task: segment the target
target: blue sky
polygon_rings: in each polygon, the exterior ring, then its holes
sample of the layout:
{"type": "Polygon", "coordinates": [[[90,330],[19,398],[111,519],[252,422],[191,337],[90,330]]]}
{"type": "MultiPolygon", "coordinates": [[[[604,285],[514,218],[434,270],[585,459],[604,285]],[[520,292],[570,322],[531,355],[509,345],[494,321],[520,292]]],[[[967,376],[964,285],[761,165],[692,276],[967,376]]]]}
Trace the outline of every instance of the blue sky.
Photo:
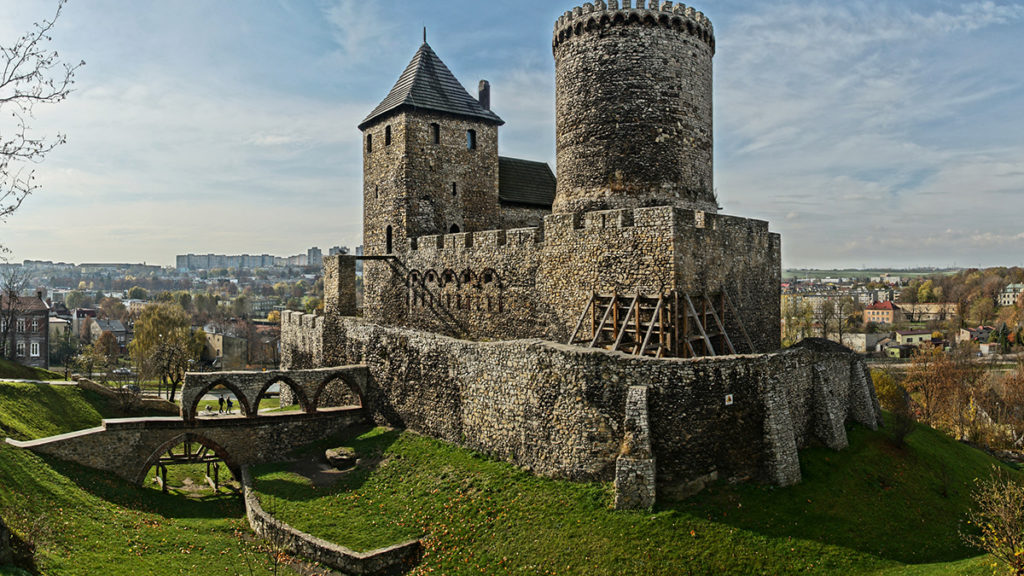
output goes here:
{"type": "MultiPolygon", "coordinates": [[[[501,154],[554,162],[552,26],[559,14],[574,5],[550,0],[510,2],[374,2],[343,0],[212,1],[204,0],[71,0],[54,31],[54,46],[69,59],[88,62],[78,75],[77,90],[64,104],[37,109],[34,127],[41,133],[66,132],[70,140],[36,169],[42,187],[0,229],[0,243],[12,249],[14,259],[172,263],[175,254],[190,252],[295,254],[310,247],[361,244],[360,140],[356,125],[387,93],[420,44],[425,25],[431,46],[468,88],[484,77],[492,83],[492,108],[507,121],[500,134],[501,154]]],[[[696,7],[708,14],[716,29],[715,86],[716,187],[725,213],[767,220],[782,236],[785,267],[1024,265],[1024,1],[747,2],[714,0],[696,7]]],[[[0,0],[2,43],[53,12],[53,0],[0,0]]]]}

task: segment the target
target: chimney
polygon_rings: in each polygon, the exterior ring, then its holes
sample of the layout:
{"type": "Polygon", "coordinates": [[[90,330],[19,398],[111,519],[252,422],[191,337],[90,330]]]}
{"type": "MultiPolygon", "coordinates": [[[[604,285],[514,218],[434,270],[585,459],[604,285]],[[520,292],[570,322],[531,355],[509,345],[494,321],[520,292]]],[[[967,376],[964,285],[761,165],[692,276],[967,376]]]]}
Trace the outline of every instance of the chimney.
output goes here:
{"type": "Polygon", "coordinates": [[[485,80],[480,80],[478,91],[479,95],[478,99],[482,107],[486,110],[490,110],[490,86],[489,82],[485,80]]]}

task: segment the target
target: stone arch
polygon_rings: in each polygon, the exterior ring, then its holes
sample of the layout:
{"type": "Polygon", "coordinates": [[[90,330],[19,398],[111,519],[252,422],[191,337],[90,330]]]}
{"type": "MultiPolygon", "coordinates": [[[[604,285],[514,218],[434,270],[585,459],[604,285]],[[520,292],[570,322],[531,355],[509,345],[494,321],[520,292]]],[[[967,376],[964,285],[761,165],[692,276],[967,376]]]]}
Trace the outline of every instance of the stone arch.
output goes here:
{"type": "Polygon", "coordinates": [[[256,408],[253,417],[258,416],[258,409],[260,402],[269,388],[275,383],[279,383],[287,385],[298,402],[303,412],[310,413],[315,412],[316,407],[315,403],[311,404],[304,389],[299,385],[286,376],[280,375],[275,375],[262,386],[254,401],[256,408]]]}
{"type": "Polygon", "coordinates": [[[635,12],[631,12],[627,18],[626,23],[631,24],[636,24],[641,22],[640,15],[635,12]]]}
{"type": "Polygon", "coordinates": [[[604,14],[600,17],[599,24],[602,28],[608,28],[611,24],[611,18],[606,14],[604,14]]]}
{"type": "Polygon", "coordinates": [[[241,478],[241,469],[228,452],[219,444],[202,434],[191,432],[186,432],[178,435],[163,443],[154,451],[150,455],[135,476],[135,483],[139,485],[143,484],[149,470],[156,465],[160,457],[167,451],[184,442],[194,442],[209,448],[225,463],[236,478],[241,478]]]}
{"type": "Polygon", "coordinates": [[[626,16],[621,12],[616,12],[612,19],[612,25],[621,25],[626,23],[626,16]]]}
{"type": "Polygon", "coordinates": [[[182,413],[185,419],[189,421],[195,421],[197,413],[196,410],[203,396],[218,386],[223,386],[233,393],[241,408],[245,416],[250,418],[254,416],[249,400],[241,390],[227,378],[220,378],[206,385],[197,393],[189,406],[182,406],[182,413]]]}
{"type": "Polygon", "coordinates": [[[353,379],[351,376],[344,374],[331,374],[318,383],[312,401],[312,405],[314,409],[318,408],[322,397],[329,384],[336,381],[340,381],[345,383],[350,391],[355,395],[359,402],[360,407],[365,406],[365,393],[357,383],[353,379]]]}
{"type": "Polygon", "coordinates": [[[589,32],[595,29],[599,26],[597,19],[593,17],[589,17],[585,24],[585,30],[589,32]]]}

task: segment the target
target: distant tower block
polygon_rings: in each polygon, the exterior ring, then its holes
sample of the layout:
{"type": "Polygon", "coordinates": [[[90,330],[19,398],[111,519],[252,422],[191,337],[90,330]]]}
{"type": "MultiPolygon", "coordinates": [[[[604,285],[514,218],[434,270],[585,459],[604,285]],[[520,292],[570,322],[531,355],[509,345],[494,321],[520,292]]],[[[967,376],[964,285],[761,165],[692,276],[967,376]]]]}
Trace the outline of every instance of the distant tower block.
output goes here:
{"type": "Polygon", "coordinates": [[[715,44],[712,24],[703,14],[680,4],[639,0],[633,9],[629,0],[597,2],[566,12],[556,23],[553,41],[556,78],[557,193],[552,210],[556,213],[662,205],[717,212],[713,181],[712,66],[715,44]]]}

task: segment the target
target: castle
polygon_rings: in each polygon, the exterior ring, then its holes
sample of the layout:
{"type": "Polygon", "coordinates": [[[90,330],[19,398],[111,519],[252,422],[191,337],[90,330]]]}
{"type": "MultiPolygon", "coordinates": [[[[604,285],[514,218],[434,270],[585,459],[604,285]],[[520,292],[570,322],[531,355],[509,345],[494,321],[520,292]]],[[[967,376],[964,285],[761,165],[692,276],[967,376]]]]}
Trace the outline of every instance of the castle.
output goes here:
{"type": "Polygon", "coordinates": [[[713,181],[712,90],[713,27],[701,12],[674,2],[598,1],[568,11],[555,23],[557,179],[543,163],[498,156],[498,128],[504,123],[490,105],[490,85],[484,80],[473,98],[425,41],[386,98],[363,120],[364,300],[360,319],[355,306],[355,256],[325,258],[325,312],[321,317],[287,312],[282,320],[283,366],[293,369],[361,363],[369,367],[371,382],[363,402],[377,422],[409,428],[501,457],[548,476],[615,481],[617,507],[650,507],[657,492],[688,494],[715,478],[760,479],[784,485],[800,480],[797,449],[814,438],[838,449],[846,446],[845,425],[850,419],[874,427],[880,423],[877,401],[862,361],[844,350],[818,344],[779,353],[780,239],[764,222],[720,214],[713,181]]]}

